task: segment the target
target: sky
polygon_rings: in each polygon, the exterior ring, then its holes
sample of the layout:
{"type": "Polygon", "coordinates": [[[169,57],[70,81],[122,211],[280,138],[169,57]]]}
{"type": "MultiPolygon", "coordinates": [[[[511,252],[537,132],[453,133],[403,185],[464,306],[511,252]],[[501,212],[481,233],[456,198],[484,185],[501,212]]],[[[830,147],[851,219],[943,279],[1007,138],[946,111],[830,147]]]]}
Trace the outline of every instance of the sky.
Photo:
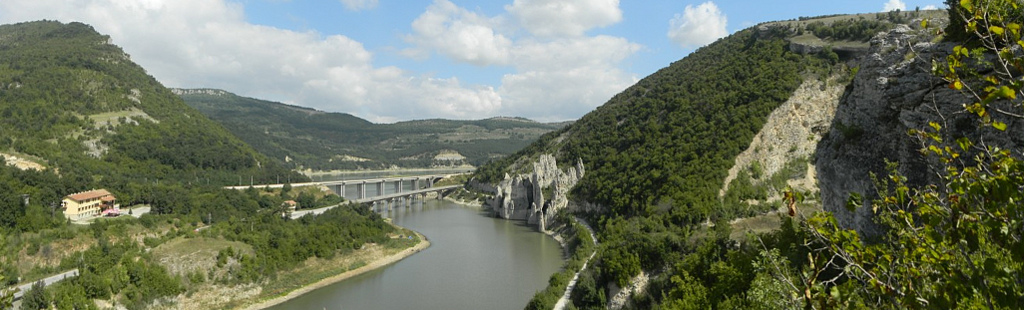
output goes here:
{"type": "Polygon", "coordinates": [[[40,20],[87,23],[108,36],[164,86],[182,88],[218,88],[244,96],[314,108],[323,111],[348,113],[379,123],[431,118],[480,119],[498,116],[519,116],[541,121],[560,121],[577,119],[644,77],[729,34],[764,22],[830,14],[863,13],[943,7],[941,0],[791,0],[773,1],[733,0],[507,0],[479,1],[443,0],[0,0],[0,24],[40,20]]]}

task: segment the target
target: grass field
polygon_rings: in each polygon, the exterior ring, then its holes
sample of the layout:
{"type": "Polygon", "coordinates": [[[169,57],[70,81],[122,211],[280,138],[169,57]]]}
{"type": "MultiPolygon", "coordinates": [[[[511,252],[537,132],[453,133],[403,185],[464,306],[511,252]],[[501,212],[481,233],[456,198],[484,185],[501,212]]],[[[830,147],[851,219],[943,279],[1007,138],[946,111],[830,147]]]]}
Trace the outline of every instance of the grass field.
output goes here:
{"type": "Polygon", "coordinates": [[[241,242],[230,241],[208,238],[186,238],[180,237],[169,241],[153,249],[151,253],[156,260],[166,267],[173,273],[178,274],[186,274],[189,272],[197,270],[208,270],[214,268],[218,252],[231,246],[236,252],[240,251],[246,254],[253,255],[253,250],[251,246],[241,242]]]}

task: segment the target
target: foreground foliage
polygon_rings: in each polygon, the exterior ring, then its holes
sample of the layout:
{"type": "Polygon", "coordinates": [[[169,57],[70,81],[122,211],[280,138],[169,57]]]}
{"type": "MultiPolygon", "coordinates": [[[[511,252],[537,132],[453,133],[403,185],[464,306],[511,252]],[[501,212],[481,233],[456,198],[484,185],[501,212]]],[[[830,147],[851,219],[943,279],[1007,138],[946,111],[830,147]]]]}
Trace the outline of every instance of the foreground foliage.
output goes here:
{"type": "MultiPolygon", "coordinates": [[[[896,305],[909,308],[974,308],[1005,309],[1018,308],[1024,301],[1024,264],[1020,259],[1024,254],[1024,170],[1020,145],[1013,149],[1002,149],[952,133],[937,122],[930,127],[911,131],[922,140],[922,153],[934,158],[940,175],[936,183],[921,187],[910,186],[892,163],[888,176],[876,181],[880,198],[871,204],[877,221],[888,230],[880,243],[865,243],[856,232],[838,227],[830,216],[822,215],[809,220],[808,224],[822,253],[819,260],[828,262],[810,267],[836,274],[833,280],[808,279],[808,289],[816,291],[835,290],[835,285],[847,280],[853,284],[843,286],[842,294],[858,296],[868,305],[896,305]]],[[[951,18],[958,18],[947,31],[953,38],[968,38],[963,45],[955,47],[945,63],[936,66],[936,73],[943,76],[951,88],[960,90],[976,101],[964,103],[966,112],[976,115],[980,124],[999,134],[1019,135],[1024,85],[1020,72],[1024,65],[1021,36],[1024,9],[1018,0],[980,0],[951,3],[951,18]]],[[[846,301],[835,295],[821,294],[813,298],[818,303],[846,301]]]]}

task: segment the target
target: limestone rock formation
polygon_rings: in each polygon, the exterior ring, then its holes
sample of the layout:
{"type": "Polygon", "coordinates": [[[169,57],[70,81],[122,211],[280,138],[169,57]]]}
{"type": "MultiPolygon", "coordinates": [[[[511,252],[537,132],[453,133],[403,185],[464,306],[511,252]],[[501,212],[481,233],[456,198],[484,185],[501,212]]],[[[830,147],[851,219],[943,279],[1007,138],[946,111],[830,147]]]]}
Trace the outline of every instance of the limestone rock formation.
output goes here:
{"type": "MultiPolygon", "coordinates": [[[[916,31],[901,25],[892,30],[881,34],[872,39],[870,53],[858,60],[859,73],[848,88],[837,109],[829,133],[819,144],[816,151],[816,167],[824,210],[833,212],[839,224],[867,235],[876,235],[881,232],[872,221],[871,201],[876,197],[877,190],[870,176],[871,172],[880,177],[886,176],[886,161],[898,162],[900,171],[913,186],[934,182],[937,165],[921,154],[922,143],[907,133],[909,129],[925,130],[931,121],[940,124],[952,138],[963,136],[995,146],[1008,147],[1024,144],[1024,135],[1000,133],[991,128],[979,127],[976,117],[963,113],[963,104],[973,102],[967,96],[949,88],[946,83],[932,73],[932,61],[942,64],[954,45],[950,43],[931,43],[934,36],[926,31],[916,31]],[[851,213],[846,207],[850,193],[859,193],[862,197],[862,205],[851,213]]],[[[1021,132],[1024,125],[1019,121],[999,118],[1010,126],[1007,132],[1021,132]]]]}
{"type": "Polygon", "coordinates": [[[557,212],[567,207],[569,203],[567,196],[568,191],[580,181],[584,175],[585,171],[582,161],[578,160],[575,167],[570,167],[563,171],[558,168],[554,156],[544,153],[533,165],[533,172],[514,176],[507,175],[496,187],[496,193],[491,203],[495,216],[506,219],[526,220],[530,224],[537,225],[539,230],[545,231],[547,222],[551,221],[557,212]],[[544,197],[546,192],[552,197],[544,197]]]}

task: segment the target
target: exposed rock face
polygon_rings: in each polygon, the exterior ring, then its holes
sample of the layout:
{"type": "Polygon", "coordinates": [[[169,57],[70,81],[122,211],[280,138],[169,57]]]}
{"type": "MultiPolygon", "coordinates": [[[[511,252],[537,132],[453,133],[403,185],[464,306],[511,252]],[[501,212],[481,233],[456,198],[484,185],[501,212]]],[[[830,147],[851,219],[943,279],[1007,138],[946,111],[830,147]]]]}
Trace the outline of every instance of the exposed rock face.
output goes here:
{"type": "Polygon", "coordinates": [[[564,172],[558,169],[555,159],[552,155],[544,154],[533,165],[533,172],[529,174],[521,174],[513,177],[506,174],[505,178],[497,185],[496,194],[491,204],[496,216],[500,218],[526,220],[530,224],[537,225],[541,231],[546,230],[546,223],[553,219],[557,212],[567,207],[569,202],[566,195],[571,188],[576,185],[583,176],[585,171],[582,161],[578,161],[575,167],[570,167],[564,172]],[[550,193],[551,197],[544,197],[546,192],[550,193]]]}
{"type": "Polygon", "coordinates": [[[921,154],[922,143],[907,133],[909,129],[925,130],[930,122],[935,122],[947,129],[944,133],[952,135],[947,141],[953,141],[953,137],[965,136],[975,141],[985,141],[989,146],[1012,147],[1024,144],[1024,135],[1007,133],[1020,133],[1024,126],[1021,122],[996,117],[1010,126],[1006,133],[983,127],[979,129],[976,117],[962,113],[964,103],[973,102],[963,94],[947,88],[947,84],[931,73],[932,59],[942,64],[954,45],[947,43],[929,43],[934,36],[926,32],[916,32],[902,25],[872,39],[870,54],[858,60],[860,69],[837,108],[829,133],[817,147],[816,166],[824,210],[833,212],[839,224],[867,235],[877,235],[881,231],[871,220],[873,213],[870,206],[877,192],[869,173],[883,177],[887,175],[885,160],[899,163],[899,172],[906,176],[911,186],[935,182],[936,166],[921,154]],[[862,206],[851,212],[847,210],[846,203],[851,193],[860,193],[863,198],[862,206]]]}
{"type": "Polygon", "coordinates": [[[178,96],[185,95],[202,95],[221,96],[230,95],[227,91],[215,89],[190,89],[170,88],[171,92],[178,96]]]}
{"type": "MultiPolygon", "coordinates": [[[[834,77],[826,81],[815,79],[808,79],[796,90],[790,98],[771,113],[761,130],[753,139],[749,147],[736,157],[735,164],[729,171],[719,195],[724,195],[730,183],[740,171],[747,169],[755,162],[764,170],[761,181],[765,181],[780,170],[791,160],[799,158],[810,158],[823,135],[828,131],[844,88],[834,77]]],[[[813,174],[808,174],[806,184],[799,189],[817,191],[813,174]]]]}

